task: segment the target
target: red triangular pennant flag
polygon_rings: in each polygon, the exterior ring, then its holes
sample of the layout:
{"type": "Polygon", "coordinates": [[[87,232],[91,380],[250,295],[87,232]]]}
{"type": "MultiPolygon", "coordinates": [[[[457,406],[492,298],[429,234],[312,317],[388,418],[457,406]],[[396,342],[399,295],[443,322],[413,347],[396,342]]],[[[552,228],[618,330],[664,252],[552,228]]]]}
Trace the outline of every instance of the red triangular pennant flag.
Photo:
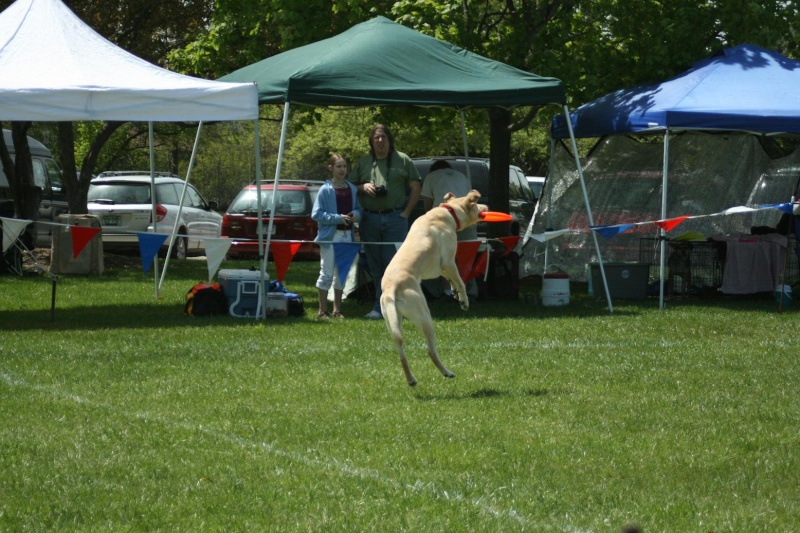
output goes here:
{"type": "Polygon", "coordinates": [[[284,277],[293,258],[299,249],[301,243],[297,242],[270,242],[270,248],[273,255],[273,259],[275,264],[277,280],[283,283],[284,277]]]}
{"type": "Polygon", "coordinates": [[[101,228],[95,227],[75,226],[70,226],[70,230],[72,241],[73,255],[73,259],[77,257],[91,239],[101,231],[101,228]]]}
{"type": "Polygon", "coordinates": [[[689,218],[692,218],[688,216],[681,216],[676,218],[661,220],[653,222],[655,225],[663,229],[667,232],[671,231],[673,229],[689,218]]]}
{"type": "Polygon", "coordinates": [[[466,282],[485,274],[487,268],[489,257],[489,247],[487,246],[483,253],[482,253],[476,258],[471,270],[468,278],[463,280],[466,282]]]}
{"type": "Polygon", "coordinates": [[[462,241],[457,243],[457,248],[455,260],[462,280],[467,281],[471,271],[475,258],[475,256],[480,245],[480,241],[462,241]]]}
{"type": "Polygon", "coordinates": [[[515,247],[520,239],[518,235],[514,236],[509,236],[497,237],[503,243],[506,248],[506,252],[502,255],[504,256],[511,252],[515,247]]]}

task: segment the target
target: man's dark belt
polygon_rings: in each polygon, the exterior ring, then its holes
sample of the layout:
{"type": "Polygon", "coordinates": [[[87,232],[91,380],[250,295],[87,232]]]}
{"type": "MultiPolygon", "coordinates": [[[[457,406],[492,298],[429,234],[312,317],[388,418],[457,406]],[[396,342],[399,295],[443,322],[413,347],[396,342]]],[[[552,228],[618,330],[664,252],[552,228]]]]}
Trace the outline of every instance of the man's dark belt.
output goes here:
{"type": "Polygon", "coordinates": [[[404,209],[403,207],[394,207],[396,208],[391,208],[383,210],[374,210],[364,209],[367,213],[374,214],[387,214],[404,209]]]}
{"type": "Polygon", "coordinates": [[[349,230],[350,228],[348,225],[344,224],[339,224],[336,226],[336,230],[349,230]]]}

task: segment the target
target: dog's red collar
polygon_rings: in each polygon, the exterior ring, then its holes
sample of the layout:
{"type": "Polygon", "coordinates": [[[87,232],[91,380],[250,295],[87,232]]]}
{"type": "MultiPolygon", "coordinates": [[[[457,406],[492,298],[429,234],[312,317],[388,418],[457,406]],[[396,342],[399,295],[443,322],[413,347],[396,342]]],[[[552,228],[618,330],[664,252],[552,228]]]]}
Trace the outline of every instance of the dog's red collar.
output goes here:
{"type": "Polygon", "coordinates": [[[460,222],[456,214],[454,209],[450,206],[446,204],[441,204],[443,205],[439,206],[445,209],[450,212],[454,219],[456,224],[456,231],[460,231],[460,222]]]}

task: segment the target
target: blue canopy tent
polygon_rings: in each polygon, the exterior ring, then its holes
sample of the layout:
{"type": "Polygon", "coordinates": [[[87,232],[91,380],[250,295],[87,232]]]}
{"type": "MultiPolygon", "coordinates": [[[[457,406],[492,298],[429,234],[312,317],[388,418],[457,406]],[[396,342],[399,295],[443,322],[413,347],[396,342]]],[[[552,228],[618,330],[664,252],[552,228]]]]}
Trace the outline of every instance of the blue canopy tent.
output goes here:
{"type": "MultiPolygon", "coordinates": [[[[670,133],[694,130],[711,132],[736,131],[772,136],[800,134],[800,61],[787,58],[778,53],[749,44],[742,44],[722,51],[695,63],[692,68],[669,80],[616,91],[581,106],[570,114],[570,125],[564,116],[553,116],[552,135],[554,139],[568,138],[571,132],[578,138],[601,137],[618,134],[664,135],[664,147],[662,182],[662,219],[667,217],[666,208],[670,133]]],[[[664,229],[661,233],[661,276],[660,299],[663,308],[665,254],[664,229]]]]}
{"type": "MultiPolygon", "coordinates": [[[[618,90],[579,107],[570,114],[575,137],[598,137],[611,134],[632,133],[653,133],[666,130],[735,130],[774,134],[800,134],[800,61],[787,58],[775,52],[747,43],[725,50],[695,63],[692,68],[667,81],[618,90]]],[[[552,134],[556,139],[569,138],[565,116],[558,115],[553,118],[552,134]]]]}

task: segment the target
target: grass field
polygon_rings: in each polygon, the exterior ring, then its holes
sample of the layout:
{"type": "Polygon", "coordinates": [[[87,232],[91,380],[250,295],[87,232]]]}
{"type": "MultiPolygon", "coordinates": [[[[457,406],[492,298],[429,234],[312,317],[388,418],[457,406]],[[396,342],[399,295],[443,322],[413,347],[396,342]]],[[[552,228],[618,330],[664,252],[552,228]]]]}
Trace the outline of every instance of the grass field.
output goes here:
{"type": "MultiPolygon", "coordinates": [[[[138,269],[109,269],[100,277],[61,277],[52,321],[50,280],[36,275],[0,277],[0,530],[185,531],[618,531],[628,523],[647,531],[800,531],[800,341],[797,304],[780,313],[772,299],[671,300],[662,312],[655,301],[615,302],[615,313],[575,285],[567,307],[544,307],[520,301],[480,301],[465,314],[454,303],[432,305],[442,360],[458,375],[453,381],[442,378],[427,358],[419,331],[407,327],[408,354],[420,385],[408,388],[383,323],[355,318],[332,322],[316,322],[314,281],[319,263],[293,263],[284,282],[306,299],[306,317],[257,321],[226,317],[203,320],[182,314],[186,290],[207,276],[203,260],[172,263],[160,301],[155,298],[154,278],[138,269]]],[[[359,318],[370,306],[346,301],[345,315],[359,318]]],[[[535,283],[526,279],[523,293],[537,291],[535,283]]],[[[246,268],[247,263],[225,263],[223,268],[246,268]]]]}

